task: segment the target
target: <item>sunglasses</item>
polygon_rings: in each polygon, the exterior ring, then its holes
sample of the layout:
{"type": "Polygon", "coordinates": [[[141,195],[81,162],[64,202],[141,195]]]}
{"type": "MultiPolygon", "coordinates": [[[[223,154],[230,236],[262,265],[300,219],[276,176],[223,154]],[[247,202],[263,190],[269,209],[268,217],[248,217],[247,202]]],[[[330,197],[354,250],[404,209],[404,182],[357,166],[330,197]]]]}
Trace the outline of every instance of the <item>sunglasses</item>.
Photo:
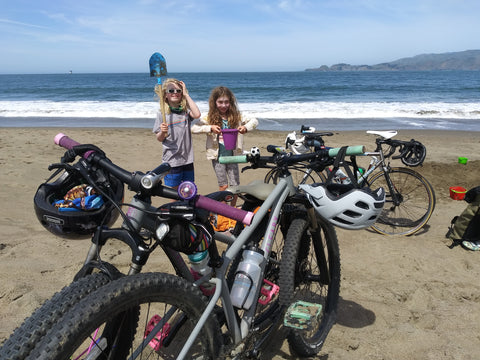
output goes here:
{"type": "Polygon", "coordinates": [[[182,90],[180,89],[168,89],[167,92],[171,94],[176,93],[182,93],[182,90]]]}

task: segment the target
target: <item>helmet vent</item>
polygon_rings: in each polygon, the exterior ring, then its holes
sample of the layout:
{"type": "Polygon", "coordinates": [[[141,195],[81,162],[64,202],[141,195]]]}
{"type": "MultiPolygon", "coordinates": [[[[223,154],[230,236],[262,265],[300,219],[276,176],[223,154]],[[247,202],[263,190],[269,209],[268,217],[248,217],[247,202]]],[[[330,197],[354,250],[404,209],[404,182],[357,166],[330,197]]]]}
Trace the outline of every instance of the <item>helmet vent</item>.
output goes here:
{"type": "Polygon", "coordinates": [[[353,222],[350,222],[344,219],[337,217],[335,217],[331,220],[337,221],[335,222],[341,223],[347,225],[353,225],[353,222]]]}
{"type": "Polygon", "coordinates": [[[347,210],[343,212],[344,215],[349,217],[352,218],[357,218],[361,217],[361,214],[350,210],[347,210]]]}
{"type": "Polygon", "coordinates": [[[370,209],[369,208],[369,205],[366,203],[362,201],[357,201],[355,205],[359,208],[366,210],[370,209]]]}
{"type": "Polygon", "coordinates": [[[376,202],[375,201],[374,206],[376,209],[379,209],[383,208],[384,204],[384,202],[376,202]]]}

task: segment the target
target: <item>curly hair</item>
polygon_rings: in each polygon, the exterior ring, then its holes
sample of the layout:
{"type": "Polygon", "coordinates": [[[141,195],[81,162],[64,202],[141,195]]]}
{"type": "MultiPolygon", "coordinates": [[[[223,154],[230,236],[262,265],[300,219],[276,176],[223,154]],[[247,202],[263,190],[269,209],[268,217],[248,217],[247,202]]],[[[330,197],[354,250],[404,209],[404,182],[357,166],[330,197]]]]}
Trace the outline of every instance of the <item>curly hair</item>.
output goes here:
{"type": "MultiPolygon", "coordinates": [[[[163,97],[163,100],[166,106],[165,107],[166,114],[170,114],[171,112],[169,104],[167,99],[166,92],[169,84],[174,84],[181,88],[182,90],[182,87],[179,80],[172,78],[168,78],[163,82],[161,87],[158,85],[156,85],[154,90],[155,92],[159,97],[161,100],[163,97]]],[[[182,97],[180,105],[183,109],[187,110],[188,108],[188,104],[183,93],[182,92],[182,97]]]]}
{"type": "Polygon", "coordinates": [[[229,88],[222,86],[218,86],[212,90],[210,95],[209,102],[208,123],[211,125],[215,125],[222,126],[222,116],[217,108],[216,103],[217,99],[224,96],[228,98],[230,105],[229,109],[227,113],[227,117],[229,128],[236,129],[241,123],[241,115],[238,107],[236,98],[233,93],[229,88]]]}

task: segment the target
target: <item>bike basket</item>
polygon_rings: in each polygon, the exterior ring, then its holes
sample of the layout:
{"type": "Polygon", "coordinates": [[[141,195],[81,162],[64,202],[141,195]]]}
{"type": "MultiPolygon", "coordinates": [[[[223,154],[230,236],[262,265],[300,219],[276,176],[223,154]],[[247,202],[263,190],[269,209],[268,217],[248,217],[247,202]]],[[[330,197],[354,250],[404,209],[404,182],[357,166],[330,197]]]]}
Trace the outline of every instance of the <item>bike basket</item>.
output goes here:
{"type": "Polygon", "coordinates": [[[70,172],[64,171],[60,176],[51,182],[47,181],[39,186],[34,197],[34,207],[37,218],[44,227],[54,235],[69,239],[82,239],[91,237],[96,228],[101,225],[110,226],[115,222],[119,214],[112,200],[118,203],[123,201],[124,190],[123,183],[114,177],[110,177],[108,183],[109,185],[105,192],[109,197],[101,196],[96,200],[101,200],[100,204],[89,209],[89,206],[85,206],[85,197],[74,200],[79,200],[80,206],[66,207],[56,207],[55,204],[67,198],[74,199],[71,194],[80,189],[79,185],[87,182],[75,171],[70,172]]]}

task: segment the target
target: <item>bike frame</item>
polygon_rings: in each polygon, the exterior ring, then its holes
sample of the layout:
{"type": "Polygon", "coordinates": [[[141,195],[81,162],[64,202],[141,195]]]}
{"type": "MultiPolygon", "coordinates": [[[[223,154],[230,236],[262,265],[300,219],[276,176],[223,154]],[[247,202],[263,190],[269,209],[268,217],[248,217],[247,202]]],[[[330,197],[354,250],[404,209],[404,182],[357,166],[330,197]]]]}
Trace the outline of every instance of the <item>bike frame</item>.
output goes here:
{"type": "MultiPolygon", "coordinates": [[[[257,302],[248,310],[246,310],[238,322],[235,309],[231,302],[230,295],[226,278],[228,268],[234,258],[236,258],[257,229],[264,217],[269,215],[269,222],[263,237],[260,249],[264,251],[264,257],[260,265],[261,271],[260,279],[263,279],[263,275],[272,247],[272,240],[280,215],[281,210],[287,197],[295,194],[296,190],[290,174],[281,178],[277,185],[272,186],[273,190],[260,207],[252,221],[251,225],[246,227],[229,247],[223,255],[224,261],[222,265],[219,269],[213,269],[212,275],[207,275],[198,281],[204,282],[207,276],[211,276],[210,282],[216,285],[215,293],[213,294],[205,311],[196,325],[177,359],[183,359],[199,334],[207,319],[211,314],[217,301],[221,299],[229,331],[235,344],[240,343],[248,334],[253,321],[257,302]]],[[[257,299],[262,286],[257,286],[255,297],[257,299]]],[[[157,325],[158,329],[162,329],[163,321],[157,325]]],[[[146,338],[144,343],[149,343],[146,338]]],[[[151,333],[155,334],[156,329],[151,333]]]]}

